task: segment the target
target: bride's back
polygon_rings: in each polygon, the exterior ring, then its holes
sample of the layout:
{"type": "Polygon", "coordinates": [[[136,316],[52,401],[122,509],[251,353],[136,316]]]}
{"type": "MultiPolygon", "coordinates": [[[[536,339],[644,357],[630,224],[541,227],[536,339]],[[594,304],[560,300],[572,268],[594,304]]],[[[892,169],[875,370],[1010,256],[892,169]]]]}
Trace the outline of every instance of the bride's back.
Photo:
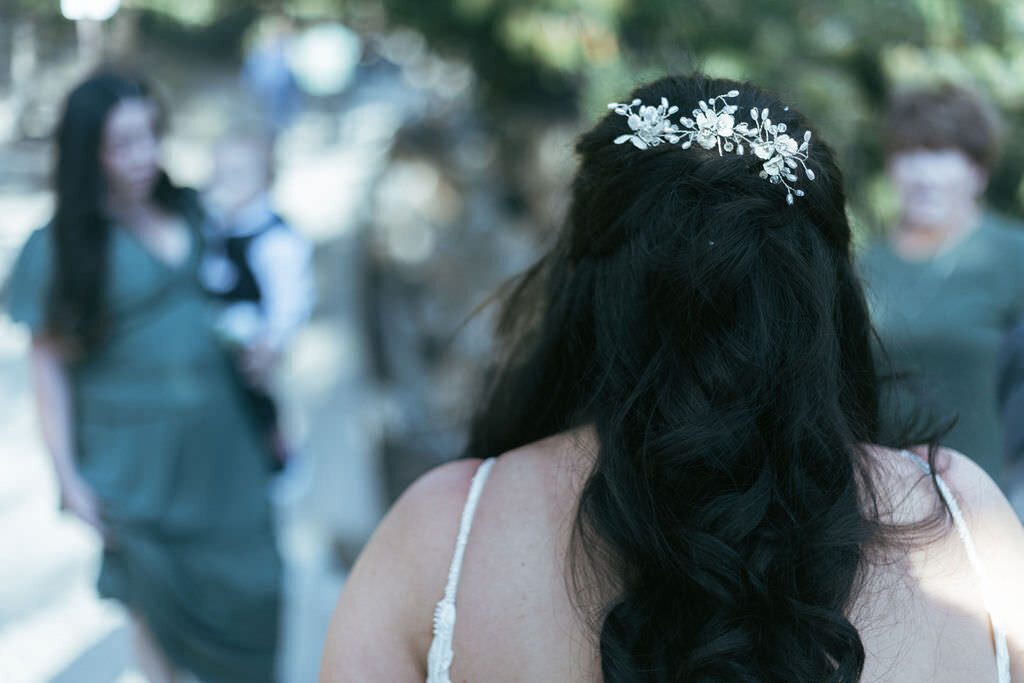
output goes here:
{"type": "MultiPolygon", "coordinates": [[[[502,455],[491,471],[478,504],[460,576],[451,681],[600,681],[600,665],[594,632],[571,598],[565,566],[580,486],[590,464],[586,438],[565,434],[502,455]]],[[[904,550],[895,545],[868,565],[863,587],[849,612],[864,644],[866,660],[862,681],[956,683],[997,681],[996,658],[982,584],[952,523],[923,538],[907,538],[904,550]]],[[[965,508],[980,557],[996,564],[1002,551],[1014,544],[1018,562],[1024,564],[1020,529],[992,482],[968,459],[947,452],[938,458],[959,498],[971,506],[965,508]]],[[[908,524],[931,516],[939,497],[931,482],[911,460],[894,451],[875,449],[887,501],[894,506],[893,522],[908,524]]],[[[461,488],[465,493],[479,461],[461,461],[434,475],[452,479],[445,489],[450,548],[454,546],[463,501],[449,494],[461,488]]],[[[989,585],[1004,608],[1019,600],[1019,590],[993,575],[989,585]]],[[[440,599],[449,557],[440,554],[428,560],[439,583],[434,595],[440,599]]],[[[1019,656],[1014,673],[1024,676],[1019,656]]]]}
{"type": "MultiPolygon", "coordinates": [[[[502,455],[493,466],[478,500],[457,585],[451,681],[556,681],[567,683],[602,681],[595,632],[583,615],[588,607],[600,609],[609,597],[595,589],[589,605],[579,599],[567,581],[566,562],[580,487],[592,462],[593,438],[585,431],[555,436],[502,455]]],[[[862,681],[953,683],[998,681],[994,643],[984,593],[992,595],[1007,632],[1014,678],[1024,679],[1024,600],[1018,583],[1019,567],[1024,565],[1024,531],[995,485],[976,465],[961,455],[943,450],[936,461],[962,508],[988,580],[984,585],[968,558],[964,543],[950,523],[926,538],[909,536],[866,564],[863,585],[849,612],[867,652],[862,681]]],[[[420,681],[425,678],[434,604],[442,597],[471,482],[481,461],[460,460],[432,471],[406,491],[377,533],[351,575],[327,639],[321,681],[330,683],[354,680],[420,681]]],[[[893,524],[912,524],[931,515],[939,497],[929,480],[907,457],[889,449],[872,449],[893,524]]]]}

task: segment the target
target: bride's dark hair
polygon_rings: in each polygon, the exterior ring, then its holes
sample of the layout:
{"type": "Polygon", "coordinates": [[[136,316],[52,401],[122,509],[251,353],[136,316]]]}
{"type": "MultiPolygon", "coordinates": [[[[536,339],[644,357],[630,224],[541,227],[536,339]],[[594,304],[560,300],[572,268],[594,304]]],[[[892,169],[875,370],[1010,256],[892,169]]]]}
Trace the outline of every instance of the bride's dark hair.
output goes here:
{"type": "MultiPolygon", "coordinates": [[[[761,158],[667,144],[645,150],[612,141],[629,130],[624,117],[610,112],[576,144],[580,160],[567,224],[554,248],[510,290],[498,329],[506,351],[493,370],[482,406],[473,421],[466,455],[485,458],[581,425],[593,425],[599,448],[579,502],[569,575],[579,603],[594,584],[609,587],[613,597],[597,618],[602,672],[605,681],[857,681],[865,661],[862,641],[845,613],[855,596],[866,554],[884,532],[864,445],[877,439],[879,383],[872,357],[872,328],[853,264],[842,177],[829,148],[814,136],[807,161],[817,179],[798,181],[806,195],[787,206],[785,188],[760,178],[761,158]]],[[[751,107],[766,108],[797,137],[810,127],[800,114],[754,86],[698,76],[660,79],[630,95],[652,105],[664,97],[687,113],[699,101],[739,89],[737,120],[745,120],[751,107]]]]}

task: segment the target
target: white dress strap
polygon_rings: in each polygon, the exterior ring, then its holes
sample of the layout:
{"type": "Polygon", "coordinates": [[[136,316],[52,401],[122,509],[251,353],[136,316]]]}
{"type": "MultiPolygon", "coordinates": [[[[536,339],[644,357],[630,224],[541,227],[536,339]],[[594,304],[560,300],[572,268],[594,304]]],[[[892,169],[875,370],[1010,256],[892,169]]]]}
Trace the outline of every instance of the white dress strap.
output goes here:
{"type": "MultiPolygon", "coordinates": [[[[1001,625],[1001,621],[993,610],[994,602],[988,578],[983,565],[977,554],[973,540],[955,496],[942,477],[936,472],[935,477],[939,490],[949,509],[958,533],[964,545],[968,559],[979,578],[981,584],[983,601],[990,618],[995,649],[998,674],[998,683],[1011,683],[1010,664],[1006,635],[1001,625]]],[[[913,453],[905,450],[901,453],[914,462],[927,474],[933,474],[928,462],[913,453]]]]}
{"type": "Polygon", "coordinates": [[[435,608],[433,627],[433,639],[428,653],[427,674],[427,683],[450,683],[450,668],[454,655],[452,648],[456,614],[455,599],[465,549],[478,501],[491,468],[495,462],[495,458],[488,458],[478,468],[473,477],[462,515],[454,553],[449,569],[444,595],[435,608]]]}

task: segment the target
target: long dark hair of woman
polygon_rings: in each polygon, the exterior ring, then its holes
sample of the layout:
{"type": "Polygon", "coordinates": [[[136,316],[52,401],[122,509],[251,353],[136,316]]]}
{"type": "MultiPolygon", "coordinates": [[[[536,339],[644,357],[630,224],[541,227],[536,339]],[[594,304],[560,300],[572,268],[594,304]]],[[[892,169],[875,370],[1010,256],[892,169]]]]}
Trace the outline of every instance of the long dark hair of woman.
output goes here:
{"type": "MultiPolygon", "coordinates": [[[[120,101],[131,98],[153,99],[150,88],[140,78],[111,71],[102,71],[84,81],[69,94],[56,131],[56,164],[54,178],[56,209],[52,225],[54,258],[53,278],[47,302],[47,330],[72,356],[95,349],[103,340],[109,323],[105,296],[111,223],[104,207],[106,196],[105,180],[100,161],[100,151],[106,122],[110,113],[120,101]]],[[[165,208],[173,208],[179,198],[179,192],[162,172],[154,189],[154,199],[165,208]]]]}
{"type": "MultiPolygon", "coordinates": [[[[610,112],[576,144],[580,160],[566,227],[555,247],[510,292],[498,327],[506,353],[491,374],[485,400],[472,425],[467,456],[489,457],[579,425],[593,425],[600,445],[579,502],[568,579],[581,603],[595,585],[609,587],[595,623],[604,681],[628,681],[857,681],[866,658],[858,632],[847,617],[869,549],[886,534],[863,445],[877,439],[879,382],[872,359],[870,318],[854,270],[841,174],[827,145],[813,138],[808,163],[817,179],[800,181],[806,195],[787,206],[785,189],[759,177],[762,159],[670,144],[642,150],[612,141],[629,131],[624,117],[610,112]]],[[[634,91],[632,97],[656,105],[663,96],[686,113],[701,101],[739,89],[737,122],[756,106],[799,135],[809,128],[799,113],[754,86],[695,77],[663,79],[634,91]]]]}

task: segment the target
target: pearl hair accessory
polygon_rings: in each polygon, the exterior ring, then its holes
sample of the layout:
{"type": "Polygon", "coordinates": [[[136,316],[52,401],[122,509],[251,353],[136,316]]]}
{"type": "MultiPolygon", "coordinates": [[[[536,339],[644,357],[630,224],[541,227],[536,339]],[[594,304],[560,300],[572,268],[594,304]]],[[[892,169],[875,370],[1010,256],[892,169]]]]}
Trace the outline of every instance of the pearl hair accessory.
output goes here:
{"type": "Polygon", "coordinates": [[[680,110],[662,97],[659,106],[644,105],[639,98],[628,104],[610,103],[608,108],[625,117],[631,132],[614,138],[615,145],[630,142],[639,149],[644,150],[666,143],[679,144],[682,149],[689,149],[694,143],[707,150],[717,149],[720,156],[730,152],[743,156],[748,148],[763,164],[759,176],[774,184],[781,184],[787,189],[786,202],[792,206],[795,197],[804,197],[804,191],[791,185],[799,181],[795,171],[802,169],[807,179],[813,181],[816,175],[806,164],[811,133],[805,130],[800,143],[788,134],[786,123],[772,123],[768,109],[751,108],[749,114],[754,125],[743,122],[737,123],[735,117],[738,107],[728,103],[727,99],[739,96],[739,90],[732,90],[725,94],[697,102],[699,107],[692,111],[693,118],[681,117],[677,126],[669,118],[680,110]]]}

